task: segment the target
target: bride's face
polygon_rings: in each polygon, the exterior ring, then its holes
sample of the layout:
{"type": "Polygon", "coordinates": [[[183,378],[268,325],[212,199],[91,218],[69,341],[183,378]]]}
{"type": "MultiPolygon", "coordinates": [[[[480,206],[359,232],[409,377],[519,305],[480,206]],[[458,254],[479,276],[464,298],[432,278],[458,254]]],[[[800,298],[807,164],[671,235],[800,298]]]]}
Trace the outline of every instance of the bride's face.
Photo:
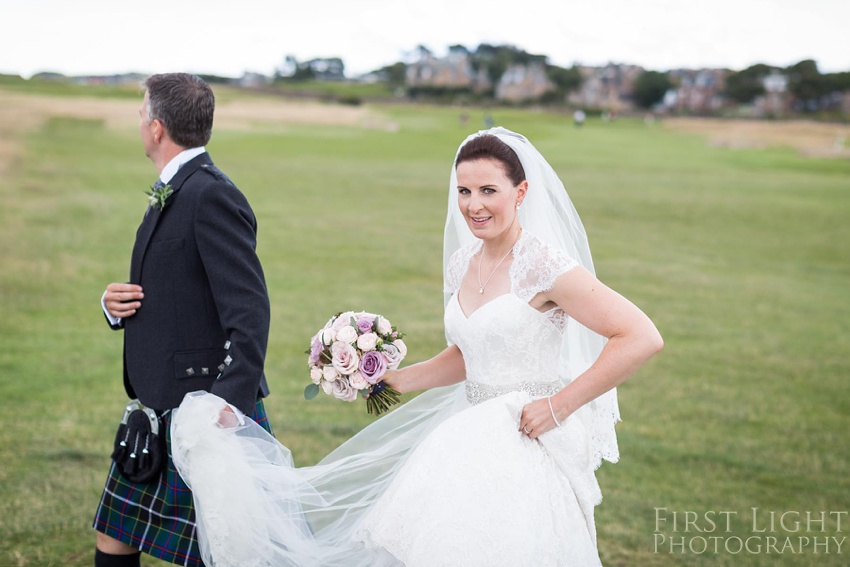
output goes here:
{"type": "Polygon", "coordinates": [[[497,160],[489,158],[461,162],[457,167],[458,197],[458,205],[473,235],[484,240],[492,240],[508,234],[514,235],[519,226],[517,215],[517,207],[524,197],[527,189],[526,180],[515,187],[506,174],[503,165],[497,160]]]}

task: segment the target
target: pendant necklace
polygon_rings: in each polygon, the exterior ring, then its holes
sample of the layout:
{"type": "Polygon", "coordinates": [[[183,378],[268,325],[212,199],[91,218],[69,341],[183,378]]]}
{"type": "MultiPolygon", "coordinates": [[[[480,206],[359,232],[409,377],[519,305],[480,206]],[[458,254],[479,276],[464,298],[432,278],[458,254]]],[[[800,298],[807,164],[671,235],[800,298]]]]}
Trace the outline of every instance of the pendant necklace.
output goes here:
{"type": "Polygon", "coordinates": [[[490,275],[487,279],[482,285],[481,280],[481,266],[483,262],[483,248],[482,250],[481,257],[479,261],[478,272],[479,294],[483,294],[486,286],[495,273],[495,272],[501,264],[513,250],[513,246],[517,245],[516,244],[516,240],[515,242],[508,251],[496,265],[490,275]]]}

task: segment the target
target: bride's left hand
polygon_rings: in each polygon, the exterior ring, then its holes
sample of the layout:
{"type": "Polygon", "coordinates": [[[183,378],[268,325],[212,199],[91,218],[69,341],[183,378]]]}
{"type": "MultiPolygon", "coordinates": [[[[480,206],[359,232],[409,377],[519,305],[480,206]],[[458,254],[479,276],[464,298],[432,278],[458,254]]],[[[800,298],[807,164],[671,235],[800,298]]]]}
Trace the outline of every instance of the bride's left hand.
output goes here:
{"type": "Polygon", "coordinates": [[[544,433],[556,427],[547,398],[543,397],[524,406],[520,417],[519,428],[520,432],[532,439],[536,439],[544,433]]]}

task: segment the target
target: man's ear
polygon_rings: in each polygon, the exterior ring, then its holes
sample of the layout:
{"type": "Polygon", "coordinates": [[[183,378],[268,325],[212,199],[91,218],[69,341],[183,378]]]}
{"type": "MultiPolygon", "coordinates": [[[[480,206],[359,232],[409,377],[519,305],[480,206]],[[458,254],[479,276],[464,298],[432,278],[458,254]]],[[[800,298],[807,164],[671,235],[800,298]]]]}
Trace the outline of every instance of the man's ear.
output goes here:
{"type": "Polygon", "coordinates": [[[154,119],[150,125],[152,131],[152,135],[155,142],[158,143],[161,141],[166,132],[163,123],[158,119],[154,119]]]}

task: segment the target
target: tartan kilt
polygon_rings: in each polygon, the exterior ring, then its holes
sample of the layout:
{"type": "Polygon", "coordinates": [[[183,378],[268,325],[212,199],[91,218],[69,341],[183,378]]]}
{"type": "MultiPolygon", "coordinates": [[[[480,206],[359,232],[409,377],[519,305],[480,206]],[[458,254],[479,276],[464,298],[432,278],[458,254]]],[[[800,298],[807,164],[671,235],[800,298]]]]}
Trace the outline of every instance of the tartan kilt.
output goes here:
{"type": "MultiPolygon", "coordinates": [[[[93,524],[94,529],[123,543],[164,561],[192,567],[199,567],[204,565],[200,555],[197,539],[193,498],[191,492],[179,475],[172,460],[170,431],[171,411],[166,411],[159,417],[161,430],[166,431],[167,463],[159,478],[148,483],[133,483],[124,478],[112,463],[93,524]]],[[[262,400],[256,401],[252,419],[272,434],[262,400]]]]}

